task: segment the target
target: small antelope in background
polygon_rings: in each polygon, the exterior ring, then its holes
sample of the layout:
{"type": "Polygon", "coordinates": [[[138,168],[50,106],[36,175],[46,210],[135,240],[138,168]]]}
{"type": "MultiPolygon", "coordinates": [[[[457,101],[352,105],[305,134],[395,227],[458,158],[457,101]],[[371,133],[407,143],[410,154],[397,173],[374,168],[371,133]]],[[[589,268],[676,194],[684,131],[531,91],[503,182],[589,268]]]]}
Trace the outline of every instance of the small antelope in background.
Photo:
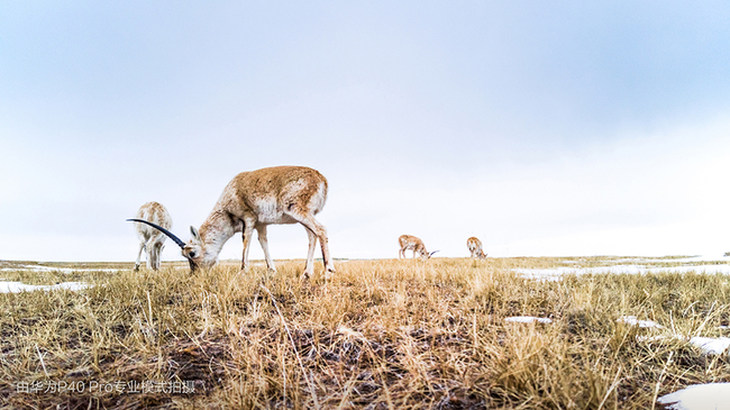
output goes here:
{"type": "Polygon", "coordinates": [[[487,257],[487,254],[483,252],[482,246],[482,242],[478,238],[474,237],[467,238],[467,247],[471,254],[471,258],[475,258],[484,259],[487,257]]]}
{"type": "MultiPolygon", "coordinates": [[[[161,264],[160,257],[166,238],[160,231],[144,225],[136,225],[136,231],[140,241],[140,247],[135,265],[135,271],[139,270],[142,252],[145,251],[147,268],[154,270],[159,270],[161,264]]],[[[170,229],[172,225],[172,219],[166,208],[162,204],[152,201],[144,204],[140,207],[137,213],[137,217],[151,222],[161,226],[166,229],[170,229]]]]}
{"type": "Polygon", "coordinates": [[[325,177],[317,171],[308,167],[292,166],[280,166],[239,173],[233,178],[225,188],[209,216],[197,230],[191,226],[192,239],[186,244],[166,229],[142,219],[129,219],[129,221],[144,223],[162,231],[181,247],[183,256],[188,260],[192,271],[202,268],[209,268],[214,265],[223,246],[235,233],[242,232],[243,246],[242,271],[249,267],[248,258],[249,246],[254,229],[258,234],[258,239],[264,253],[267,267],[271,272],[276,270],[268,250],[267,233],[267,226],[271,224],[289,224],[298,223],[305,227],[309,241],[309,246],[303,275],[306,279],[314,273],[313,257],[317,241],[320,243],[326,279],[335,271],[329,254],[327,233],[324,226],[313,217],[321,211],[326,201],[328,185],[325,177]]]}
{"type": "Polygon", "coordinates": [[[413,236],[404,234],[399,237],[398,240],[400,247],[399,254],[399,258],[405,258],[405,250],[413,250],[413,258],[415,258],[418,254],[421,259],[426,260],[430,258],[434,254],[439,251],[428,252],[423,242],[420,238],[413,236]]]}

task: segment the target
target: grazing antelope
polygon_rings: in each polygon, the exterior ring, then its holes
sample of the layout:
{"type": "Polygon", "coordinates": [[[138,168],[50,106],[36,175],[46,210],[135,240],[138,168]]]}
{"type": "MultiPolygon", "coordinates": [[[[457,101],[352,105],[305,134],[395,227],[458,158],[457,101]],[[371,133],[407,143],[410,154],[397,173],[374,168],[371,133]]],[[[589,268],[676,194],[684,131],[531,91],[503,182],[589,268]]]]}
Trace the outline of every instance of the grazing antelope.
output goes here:
{"type": "Polygon", "coordinates": [[[306,279],[314,273],[313,257],[317,240],[319,240],[327,280],[335,270],[330,258],[327,233],[324,226],[313,217],[321,211],[326,201],[328,185],[325,177],[314,169],[296,166],[280,166],[239,173],[233,178],[225,188],[209,216],[197,230],[191,226],[192,239],[186,244],[166,229],[141,219],[130,219],[130,221],[145,223],[158,229],[167,235],[181,247],[183,256],[188,260],[192,271],[213,266],[224,244],[237,232],[242,232],[243,244],[242,271],[248,267],[248,253],[253,231],[257,230],[259,242],[263,250],[268,269],[275,272],[275,267],[268,250],[267,233],[267,226],[271,224],[288,224],[299,223],[305,227],[309,241],[308,255],[303,275],[306,279]]]}
{"type": "MultiPolygon", "coordinates": [[[[139,270],[141,257],[143,250],[145,251],[147,268],[154,270],[158,270],[161,264],[160,257],[166,238],[160,231],[144,225],[136,225],[136,231],[140,241],[140,247],[135,265],[135,271],[139,270]]],[[[137,217],[159,225],[167,229],[171,228],[172,224],[172,220],[169,213],[163,205],[157,202],[152,201],[144,204],[140,207],[137,213],[137,217]]]]}
{"type": "Polygon", "coordinates": [[[426,260],[430,258],[434,254],[439,251],[428,252],[423,242],[420,238],[413,236],[404,234],[399,237],[398,240],[400,247],[399,254],[399,258],[405,258],[405,250],[413,250],[413,259],[418,254],[421,259],[426,260]]]}
{"type": "Polygon", "coordinates": [[[487,257],[487,254],[483,252],[482,243],[478,238],[474,237],[467,238],[467,247],[471,254],[471,258],[475,258],[484,259],[487,257]]]}

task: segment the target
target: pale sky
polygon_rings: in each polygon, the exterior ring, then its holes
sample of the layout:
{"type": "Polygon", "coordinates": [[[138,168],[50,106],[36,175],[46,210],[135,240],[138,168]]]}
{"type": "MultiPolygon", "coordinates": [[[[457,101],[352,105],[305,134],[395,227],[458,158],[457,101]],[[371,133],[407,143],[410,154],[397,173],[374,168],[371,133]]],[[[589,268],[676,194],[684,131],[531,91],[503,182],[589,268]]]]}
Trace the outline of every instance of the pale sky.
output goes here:
{"type": "MultiPolygon", "coordinates": [[[[634,255],[706,254],[730,252],[728,217],[730,154],[730,4],[723,1],[554,1],[204,2],[45,2],[39,1],[3,2],[0,12],[0,259],[55,261],[132,261],[139,245],[129,222],[142,202],[162,202],[173,216],[173,231],[187,241],[190,225],[200,226],[225,186],[236,173],[274,165],[307,165],[319,170],[329,179],[329,198],[318,219],[328,227],[332,255],[339,258],[396,258],[398,235],[406,233],[422,237],[428,248],[448,257],[467,256],[466,238],[477,235],[491,256],[634,255]]],[[[305,258],[307,237],[302,226],[284,225],[269,229],[269,243],[273,258],[305,258]]],[[[241,240],[238,234],[224,247],[221,258],[241,259],[241,240]]],[[[182,260],[178,247],[168,241],[162,260],[182,260]]],[[[263,257],[257,241],[252,242],[252,258],[263,257]]]]}

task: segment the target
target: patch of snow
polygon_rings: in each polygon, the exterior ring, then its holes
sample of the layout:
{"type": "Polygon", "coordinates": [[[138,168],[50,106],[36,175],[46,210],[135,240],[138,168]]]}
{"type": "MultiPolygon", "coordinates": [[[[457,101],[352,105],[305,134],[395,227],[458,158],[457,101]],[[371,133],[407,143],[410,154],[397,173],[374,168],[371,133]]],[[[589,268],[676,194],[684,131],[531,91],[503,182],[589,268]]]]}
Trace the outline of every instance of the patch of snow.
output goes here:
{"type": "Polygon", "coordinates": [[[730,261],[730,257],[722,255],[696,255],[698,256],[693,256],[685,258],[671,259],[659,260],[657,261],[676,262],[682,263],[689,262],[726,262],[730,261]]]}
{"type": "Polygon", "coordinates": [[[551,281],[556,281],[561,279],[561,277],[567,274],[579,275],[586,274],[617,274],[624,273],[637,274],[641,273],[642,267],[635,265],[616,265],[614,266],[608,266],[584,268],[563,267],[536,269],[518,268],[513,270],[524,278],[529,279],[535,279],[551,281]]]}
{"type": "Polygon", "coordinates": [[[81,282],[66,282],[53,285],[31,285],[20,282],[0,281],[0,293],[12,293],[27,292],[39,290],[49,291],[63,289],[74,291],[85,289],[91,286],[89,284],[81,282]]]}
{"type": "MultiPolygon", "coordinates": [[[[705,354],[713,354],[718,355],[724,353],[730,346],[730,338],[724,337],[717,338],[701,337],[695,336],[697,337],[692,337],[689,341],[691,344],[703,350],[705,354]]],[[[729,401],[730,400],[730,396],[728,396],[729,401]]]]}
{"type": "Polygon", "coordinates": [[[552,320],[548,318],[541,318],[530,316],[519,316],[515,317],[509,317],[505,318],[505,322],[528,323],[537,322],[547,324],[552,323],[552,320]]]}
{"type": "Polygon", "coordinates": [[[662,258],[640,257],[632,257],[612,260],[615,263],[640,263],[645,264],[650,263],[685,263],[708,262],[726,262],[730,261],[730,258],[722,255],[697,255],[681,258],[662,258]]]}
{"type": "Polygon", "coordinates": [[[582,269],[586,271],[581,273],[604,274],[641,274],[646,267],[639,265],[615,265],[613,266],[608,266],[588,268],[582,269]]]}
{"type": "Polygon", "coordinates": [[[657,400],[659,404],[667,405],[669,409],[678,410],[703,410],[707,409],[720,410],[730,410],[730,383],[709,383],[689,386],[681,390],[662,396],[657,400]]]}
{"type": "Polygon", "coordinates": [[[106,272],[118,272],[124,269],[98,268],[69,268],[55,267],[39,265],[21,265],[17,267],[7,268],[1,268],[0,271],[23,271],[46,272],[58,272],[65,273],[97,271],[106,272]]]}
{"type": "Polygon", "coordinates": [[[623,316],[619,318],[618,317],[617,321],[626,323],[633,326],[637,326],[641,328],[653,328],[662,329],[663,326],[653,321],[647,320],[638,320],[636,316],[623,316]]]}
{"type": "Polygon", "coordinates": [[[675,340],[688,342],[694,346],[702,350],[704,354],[711,355],[719,355],[725,353],[730,346],[730,338],[724,337],[715,338],[709,337],[701,337],[697,336],[693,337],[688,337],[678,334],[672,334],[670,335],[642,336],[637,336],[636,340],[642,342],[653,342],[670,341],[675,340]]]}
{"type": "Polygon", "coordinates": [[[640,265],[619,265],[583,268],[559,267],[554,268],[540,269],[517,268],[512,270],[525,279],[534,279],[550,281],[555,281],[560,280],[563,275],[570,274],[576,275],[591,274],[637,274],[660,273],[686,273],[693,272],[701,274],[715,274],[717,273],[730,275],[730,265],[725,264],[721,265],[706,265],[663,267],[648,267],[640,265]]]}
{"type": "Polygon", "coordinates": [[[692,272],[702,274],[730,274],[730,265],[696,265],[694,266],[684,266],[655,268],[651,268],[647,269],[648,274],[649,273],[665,272],[672,273],[687,273],[692,272]]]}

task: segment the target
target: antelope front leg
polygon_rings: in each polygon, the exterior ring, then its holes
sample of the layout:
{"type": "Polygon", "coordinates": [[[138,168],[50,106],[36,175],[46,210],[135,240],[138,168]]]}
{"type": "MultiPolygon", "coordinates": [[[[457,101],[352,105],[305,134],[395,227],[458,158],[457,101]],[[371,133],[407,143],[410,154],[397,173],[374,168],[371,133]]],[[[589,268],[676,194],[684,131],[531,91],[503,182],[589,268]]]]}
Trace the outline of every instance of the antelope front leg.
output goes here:
{"type": "Polygon", "coordinates": [[[140,245],[140,247],[136,261],[134,270],[137,271],[139,271],[140,264],[141,260],[141,256],[143,251],[145,248],[145,244],[143,241],[140,245]]]}
{"type": "Polygon", "coordinates": [[[330,280],[331,276],[335,271],[335,269],[330,257],[328,246],[328,239],[325,228],[315,221],[314,221],[319,227],[319,235],[317,235],[319,240],[322,253],[325,273],[325,280],[330,280]]]}

